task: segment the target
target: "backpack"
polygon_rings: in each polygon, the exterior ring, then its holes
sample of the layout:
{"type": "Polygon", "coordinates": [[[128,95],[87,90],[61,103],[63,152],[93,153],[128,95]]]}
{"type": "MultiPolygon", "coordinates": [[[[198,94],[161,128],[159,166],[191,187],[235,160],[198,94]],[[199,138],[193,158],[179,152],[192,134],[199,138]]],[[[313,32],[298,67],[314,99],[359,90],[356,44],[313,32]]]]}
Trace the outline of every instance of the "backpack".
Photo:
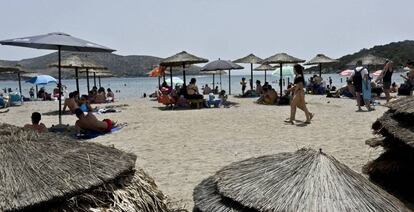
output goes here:
{"type": "Polygon", "coordinates": [[[364,68],[360,69],[362,70],[357,71],[356,67],[354,70],[354,75],[352,79],[353,84],[354,86],[358,85],[362,86],[362,75],[361,73],[364,68]]]}

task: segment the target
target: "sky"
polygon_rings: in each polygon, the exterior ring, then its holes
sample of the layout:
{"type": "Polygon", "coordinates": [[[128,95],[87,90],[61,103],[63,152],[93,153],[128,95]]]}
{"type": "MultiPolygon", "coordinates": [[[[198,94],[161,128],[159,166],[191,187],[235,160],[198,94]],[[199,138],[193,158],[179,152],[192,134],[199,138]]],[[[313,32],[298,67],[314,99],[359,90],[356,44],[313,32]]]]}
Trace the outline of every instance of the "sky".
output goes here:
{"type": "MultiPolygon", "coordinates": [[[[320,52],[335,58],[377,45],[404,40],[414,40],[414,0],[305,0],[145,0],[2,0],[0,11],[0,40],[50,33],[58,31],[116,49],[116,54],[125,55],[148,55],[162,57],[167,57],[184,50],[196,55],[213,60],[220,58],[233,60],[253,53],[260,57],[265,58],[280,52],[285,52],[293,56],[308,60],[320,52]]],[[[9,46],[0,46],[0,60],[18,60],[47,54],[51,51],[9,46]]]]}

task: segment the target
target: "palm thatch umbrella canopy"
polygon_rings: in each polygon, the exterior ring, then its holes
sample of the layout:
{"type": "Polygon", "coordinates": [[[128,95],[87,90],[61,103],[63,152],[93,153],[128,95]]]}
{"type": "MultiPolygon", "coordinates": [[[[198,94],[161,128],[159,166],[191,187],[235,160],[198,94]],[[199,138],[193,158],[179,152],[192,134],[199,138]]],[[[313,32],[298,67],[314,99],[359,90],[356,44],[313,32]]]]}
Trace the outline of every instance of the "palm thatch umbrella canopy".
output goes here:
{"type": "Polygon", "coordinates": [[[231,70],[242,69],[244,69],[245,68],[241,66],[230,61],[218,59],[207,64],[200,70],[203,71],[215,71],[228,70],[229,78],[229,95],[231,95],[231,70]]]}
{"type": "Polygon", "coordinates": [[[375,134],[377,134],[375,139],[367,140],[367,144],[373,147],[381,146],[386,150],[378,158],[370,162],[364,167],[363,171],[370,176],[370,179],[396,195],[401,197],[414,204],[414,184],[412,180],[414,177],[414,168],[412,164],[414,163],[414,127],[413,123],[414,117],[414,97],[405,97],[391,102],[386,105],[390,108],[386,113],[375,122],[373,123],[372,128],[375,134]]]}
{"type": "Polygon", "coordinates": [[[166,197],[158,189],[153,179],[141,169],[134,169],[136,156],[121,151],[114,148],[92,143],[80,143],[72,138],[53,133],[45,133],[39,134],[34,131],[0,123],[0,164],[0,184],[3,188],[0,192],[0,211],[136,211],[151,212],[156,211],[163,212],[170,211],[165,204],[166,197]]]}
{"type": "MultiPolygon", "coordinates": [[[[104,66],[100,65],[88,58],[76,54],[72,54],[61,61],[61,65],[60,66],[61,68],[74,69],[75,71],[76,86],[78,93],[79,91],[79,74],[78,76],[79,69],[84,69],[86,73],[87,81],[87,87],[88,93],[90,89],[89,84],[89,69],[104,70],[108,69],[104,66]]],[[[59,63],[54,63],[49,65],[49,67],[59,67],[59,63]]],[[[96,82],[95,85],[96,87],[96,82]]]]}
{"type": "Polygon", "coordinates": [[[355,66],[358,61],[362,61],[362,65],[367,65],[365,66],[371,65],[375,65],[373,66],[379,65],[383,65],[386,63],[387,59],[382,57],[376,56],[371,54],[367,54],[367,55],[362,56],[356,59],[355,59],[346,65],[351,66],[355,66]]]}
{"type": "Polygon", "coordinates": [[[0,65],[0,73],[12,73],[17,74],[18,78],[18,83],[20,95],[22,95],[21,80],[21,74],[27,73],[27,72],[22,70],[20,65],[14,66],[16,67],[12,67],[4,66],[0,65]]]}
{"type": "Polygon", "coordinates": [[[282,90],[283,92],[282,85],[282,77],[283,79],[282,70],[283,64],[293,64],[305,62],[305,60],[299,59],[295,57],[289,55],[285,53],[279,53],[265,59],[262,63],[265,64],[279,64],[281,70],[280,71],[280,78],[279,83],[280,89],[280,93],[282,96],[282,90]]]}
{"type": "Polygon", "coordinates": [[[208,60],[188,53],[184,51],[181,52],[167,58],[163,59],[160,64],[161,66],[170,67],[170,73],[171,71],[170,77],[171,81],[171,85],[173,84],[172,77],[172,67],[178,66],[182,66],[183,70],[183,75],[184,85],[186,85],[185,68],[186,65],[189,65],[208,62],[208,60]]]}
{"type": "Polygon", "coordinates": [[[223,200],[222,196],[218,193],[217,188],[216,182],[214,177],[209,177],[201,182],[198,186],[195,187],[193,194],[194,203],[194,207],[196,212],[213,212],[217,211],[222,212],[246,212],[248,211],[253,212],[257,210],[255,210],[246,208],[238,203],[230,200],[223,200]]]}
{"type": "Polygon", "coordinates": [[[258,57],[253,54],[250,54],[246,56],[235,60],[232,62],[237,63],[241,63],[250,64],[251,68],[251,80],[250,87],[251,85],[251,90],[253,90],[253,64],[261,64],[263,60],[262,59],[258,57]]]}
{"type": "Polygon", "coordinates": [[[408,211],[403,203],[363,177],[332,157],[321,152],[309,149],[301,149],[294,153],[283,153],[244,160],[225,167],[216,173],[217,185],[218,192],[223,196],[231,199],[247,207],[262,211],[352,211],[356,210],[361,211],[408,211]]]}
{"type": "Polygon", "coordinates": [[[330,58],[323,54],[317,54],[316,56],[304,64],[307,65],[319,65],[319,75],[321,78],[322,72],[322,64],[326,64],[338,62],[338,60],[330,58]]]}
{"type": "Polygon", "coordinates": [[[267,71],[269,70],[273,70],[277,69],[273,66],[267,64],[264,64],[260,65],[261,66],[255,68],[254,70],[257,71],[264,71],[265,73],[265,81],[263,82],[267,82],[267,71]]]}
{"type": "MultiPolygon", "coordinates": [[[[66,51],[89,52],[111,52],[116,51],[109,48],[89,41],[74,37],[68,34],[60,32],[51,33],[40,35],[25,37],[11,39],[5,40],[0,41],[0,44],[5,45],[17,46],[24,47],[40,49],[54,50],[58,50],[58,75],[59,81],[58,85],[61,86],[61,69],[60,65],[61,61],[61,51],[66,51]]],[[[62,113],[61,108],[61,95],[59,95],[59,124],[62,124],[62,120],[61,117],[62,113]]]]}

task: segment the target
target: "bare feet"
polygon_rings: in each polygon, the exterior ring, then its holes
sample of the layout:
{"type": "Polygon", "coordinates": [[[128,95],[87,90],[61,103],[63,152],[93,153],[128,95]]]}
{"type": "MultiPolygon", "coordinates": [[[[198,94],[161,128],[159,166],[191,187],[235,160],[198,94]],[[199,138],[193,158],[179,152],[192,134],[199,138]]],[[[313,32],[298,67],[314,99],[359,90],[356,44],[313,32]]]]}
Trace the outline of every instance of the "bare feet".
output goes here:
{"type": "Polygon", "coordinates": [[[294,122],[290,120],[286,120],[283,122],[290,124],[292,124],[293,126],[294,122]]]}

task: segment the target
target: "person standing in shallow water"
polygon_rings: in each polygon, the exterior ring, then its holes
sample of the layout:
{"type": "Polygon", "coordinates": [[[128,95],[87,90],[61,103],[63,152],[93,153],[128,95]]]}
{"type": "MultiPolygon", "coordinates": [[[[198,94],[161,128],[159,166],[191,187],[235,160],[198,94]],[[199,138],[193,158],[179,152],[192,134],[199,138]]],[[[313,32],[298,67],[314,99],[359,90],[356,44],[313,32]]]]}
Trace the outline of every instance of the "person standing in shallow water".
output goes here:
{"type": "Polygon", "coordinates": [[[305,123],[310,124],[314,114],[309,112],[307,108],[305,100],[304,84],[304,76],[303,72],[304,68],[301,65],[297,64],[294,67],[295,77],[293,86],[288,90],[293,93],[293,97],[290,104],[291,109],[290,113],[290,117],[286,120],[284,121],[287,123],[294,124],[295,117],[296,113],[296,108],[298,108],[305,112],[306,119],[305,123]]]}

